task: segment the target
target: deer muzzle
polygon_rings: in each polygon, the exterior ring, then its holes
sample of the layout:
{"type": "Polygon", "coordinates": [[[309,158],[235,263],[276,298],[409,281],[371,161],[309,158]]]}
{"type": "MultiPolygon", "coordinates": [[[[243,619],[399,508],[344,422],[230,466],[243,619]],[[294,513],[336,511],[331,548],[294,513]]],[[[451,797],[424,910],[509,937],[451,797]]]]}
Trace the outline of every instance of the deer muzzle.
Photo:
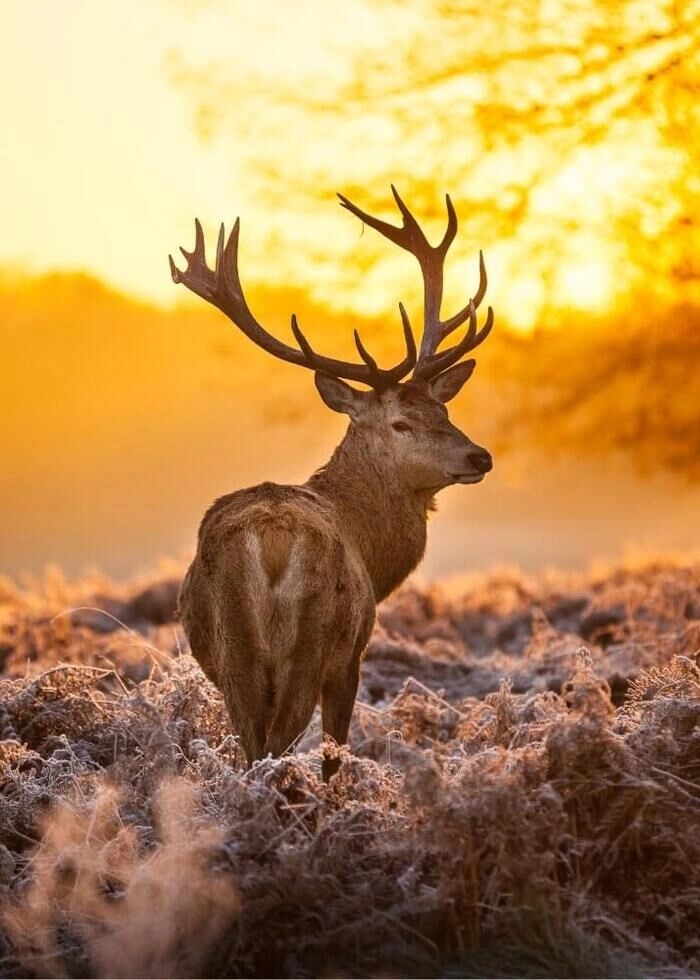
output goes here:
{"type": "Polygon", "coordinates": [[[491,455],[488,451],[480,447],[476,447],[467,454],[467,460],[478,473],[484,474],[490,471],[493,467],[493,463],[491,455]]]}
{"type": "Polygon", "coordinates": [[[481,447],[471,444],[465,454],[463,466],[451,473],[451,478],[454,483],[463,484],[468,484],[480,482],[493,466],[492,458],[489,452],[481,447]]]}

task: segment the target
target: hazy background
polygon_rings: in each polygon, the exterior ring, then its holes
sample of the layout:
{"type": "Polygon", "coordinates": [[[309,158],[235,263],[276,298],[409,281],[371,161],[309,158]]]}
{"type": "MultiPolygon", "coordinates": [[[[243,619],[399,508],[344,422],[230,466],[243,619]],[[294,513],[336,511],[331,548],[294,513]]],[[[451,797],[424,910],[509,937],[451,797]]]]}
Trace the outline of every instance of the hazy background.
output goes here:
{"type": "Polygon", "coordinates": [[[314,345],[328,354],[350,355],[352,327],[359,326],[369,348],[390,360],[400,350],[397,305],[402,298],[418,325],[422,284],[413,259],[362,226],[335,204],[335,190],[393,221],[392,180],[436,241],[444,226],[444,193],[449,190],[460,217],[460,230],[448,263],[444,310],[460,307],[476,286],[478,248],[485,251],[497,327],[479,354],[479,369],[452,411],[471,437],[493,449],[497,466],[482,486],[446,490],[429,532],[428,576],[499,563],[578,566],[632,549],[685,549],[700,540],[700,155],[698,151],[700,2],[468,2],[268,3],[156,0],[126,17],[123,4],[5,0],[0,76],[6,96],[0,168],[4,191],[0,267],[1,571],[15,574],[56,560],[72,572],[93,564],[120,575],[192,548],[199,516],[216,495],[259,480],[300,481],[327,458],[345,423],[318,403],[310,373],[275,361],[252,346],[225,318],[171,283],[166,254],[193,242],[192,217],[200,216],[213,244],[217,222],[242,217],[240,271],[255,313],[272,331],[289,340],[289,315],[295,311],[314,345]]]}

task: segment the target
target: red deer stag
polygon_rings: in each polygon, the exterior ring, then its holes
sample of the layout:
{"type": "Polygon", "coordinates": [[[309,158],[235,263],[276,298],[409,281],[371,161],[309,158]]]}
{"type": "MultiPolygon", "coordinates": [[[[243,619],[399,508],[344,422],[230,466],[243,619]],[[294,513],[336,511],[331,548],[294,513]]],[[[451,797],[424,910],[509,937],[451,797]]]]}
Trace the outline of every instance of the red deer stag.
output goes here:
{"type": "MultiPolygon", "coordinates": [[[[476,310],[485,294],[487,282],[482,254],[478,292],[456,315],[441,320],[444,258],[457,232],[457,216],[447,195],[448,226],[440,244],[432,247],[416,220],[392,186],[403,220],[400,228],[367,214],[339,194],[341,205],[419,261],[424,284],[424,324],[418,352],[405,308],[399,304],[407,355],[394,367],[382,370],[354,332],[355,343],[362,363],[341,361],[315,352],[292,315],[291,326],[298,348],[276,339],[255,319],[244,297],[238,270],[239,220],[226,243],[221,225],[214,270],[207,265],[202,227],[196,220],[196,241],[183,272],[170,259],[172,278],[221,310],[252,341],[274,356],[312,370],[320,397],[330,409],[350,416],[348,431],[328,462],[300,487],[266,483],[220,497],[207,511],[200,525],[197,552],[182,585],[179,608],[192,651],[206,674],[223,693],[230,717],[250,764],[269,753],[275,756],[285,753],[305,729],[320,698],[324,735],[345,744],[358,686],[361,659],[373,627],[376,606],[416,567],[425,550],[427,515],[436,492],[449,485],[478,483],[492,467],[491,456],[450,422],[444,404],[455,396],[472,373],[476,361],[460,359],[479,345],[493,328],[493,310],[478,330],[476,310]],[[468,321],[464,337],[451,347],[437,351],[447,336],[468,321]],[[368,390],[359,390],[340,379],[362,383],[368,390]]],[[[323,777],[329,779],[339,767],[336,757],[323,762],[323,777]]]]}

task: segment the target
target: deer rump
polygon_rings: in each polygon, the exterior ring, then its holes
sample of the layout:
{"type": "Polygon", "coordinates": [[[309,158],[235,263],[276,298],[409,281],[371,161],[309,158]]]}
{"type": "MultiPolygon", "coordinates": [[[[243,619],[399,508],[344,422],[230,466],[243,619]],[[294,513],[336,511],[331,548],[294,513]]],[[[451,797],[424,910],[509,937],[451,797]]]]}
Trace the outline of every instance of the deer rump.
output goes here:
{"type": "Polygon", "coordinates": [[[328,503],[306,489],[267,484],[220,498],[205,516],[200,529],[198,553],[186,575],[180,597],[180,612],[194,655],[207,676],[222,692],[235,729],[249,761],[286,752],[307,726],[320,699],[325,716],[333,713],[333,700],[347,700],[347,686],[356,683],[360,658],[371,633],[375,612],[374,592],[364,565],[340,536],[328,503]]]}

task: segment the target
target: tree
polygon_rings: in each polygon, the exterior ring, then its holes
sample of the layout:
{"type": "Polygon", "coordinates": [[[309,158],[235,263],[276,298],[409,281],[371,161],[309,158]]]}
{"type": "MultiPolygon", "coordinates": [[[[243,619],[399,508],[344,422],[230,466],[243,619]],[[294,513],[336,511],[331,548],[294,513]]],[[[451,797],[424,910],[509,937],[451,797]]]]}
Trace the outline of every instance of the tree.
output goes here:
{"type": "MultiPolygon", "coordinates": [[[[552,0],[495,0],[487,6],[467,0],[387,0],[377,5],[377,24],[386,34],[360,46],[352,36],[338,56],[344,67],[333,80],[307,76],[283,91],[268,70],[240,79],[235,65],[190,66],[185,73],[201,119],[208,120],[208,134],[219,139],[236,132],[239,158],[253,193],[280,207],[279,219],[259,248],[268,248],[272,238],[286,248],[298,243],[298,222],[311,216],[323,227],[328,191],[337,186],[375,212],[391,208],[387,187],[393,180],[418,212],[442,221],[442,191],[449,189],[462,215],[462,260],[484,244],[501,287],[499,310],[518,325],[529,325],[564,305],[601,310],[653,278],[656,296],[695,299],[700,295],[700,256],[697,216],[700,211],[700,0],[552,0]],[[243,118],[248,136],[238,139],[243,118]]],[[[357,281],[357,256],[349,257],[354,241],[314,243],[310,233],[302,253],[328,280],[327,301],[357,281]],[[332,270],[340,260],[353,274],[337,281],[332,270]]],[[[399,273],[379,242],[365,244],[371,255],[363,269],[372,285],[399,281],[418,294],[408,271],[399,273]]],[[[468,267],[458,263],[462,279],[468,267]]]]}
{"type": "Polygon", "coordinates": [[[211,138],[224,139],[244,122],[248,133],[236,150],[250,189],[275,215],[275,222],[253,245],[264,259],[273,253],[282,275],[330,305],[389,311],[399,296],[419,306],[420,284],[410,259],[387,250],[377,236],[367,234],[360,249],[353,229],[344,238],[326,216],[331,189],[338,187],[368,210],[395,220],[387,185],[394,181],[414,211],[443,228],[442,191],[449,190],[460,214],[460,231],[447,277],[446,306],[460,302],[475,280],[475,252],[484,246],[498,325],[548,327],[516,350],[502,376],[519,389],[506,430],[549,449],[623,449],[645,465],[698,474],[700,419],[700,228],[700,0],[494,0],[488,5],[467,0],[383,0],[372,7],[379,33],[359,46],[352,36],[338,56],[343,66],[332,79],[306,75],[282,90],[270,73],[238,78],[232,65],[189,67],[186,78],[211,138]]]}

